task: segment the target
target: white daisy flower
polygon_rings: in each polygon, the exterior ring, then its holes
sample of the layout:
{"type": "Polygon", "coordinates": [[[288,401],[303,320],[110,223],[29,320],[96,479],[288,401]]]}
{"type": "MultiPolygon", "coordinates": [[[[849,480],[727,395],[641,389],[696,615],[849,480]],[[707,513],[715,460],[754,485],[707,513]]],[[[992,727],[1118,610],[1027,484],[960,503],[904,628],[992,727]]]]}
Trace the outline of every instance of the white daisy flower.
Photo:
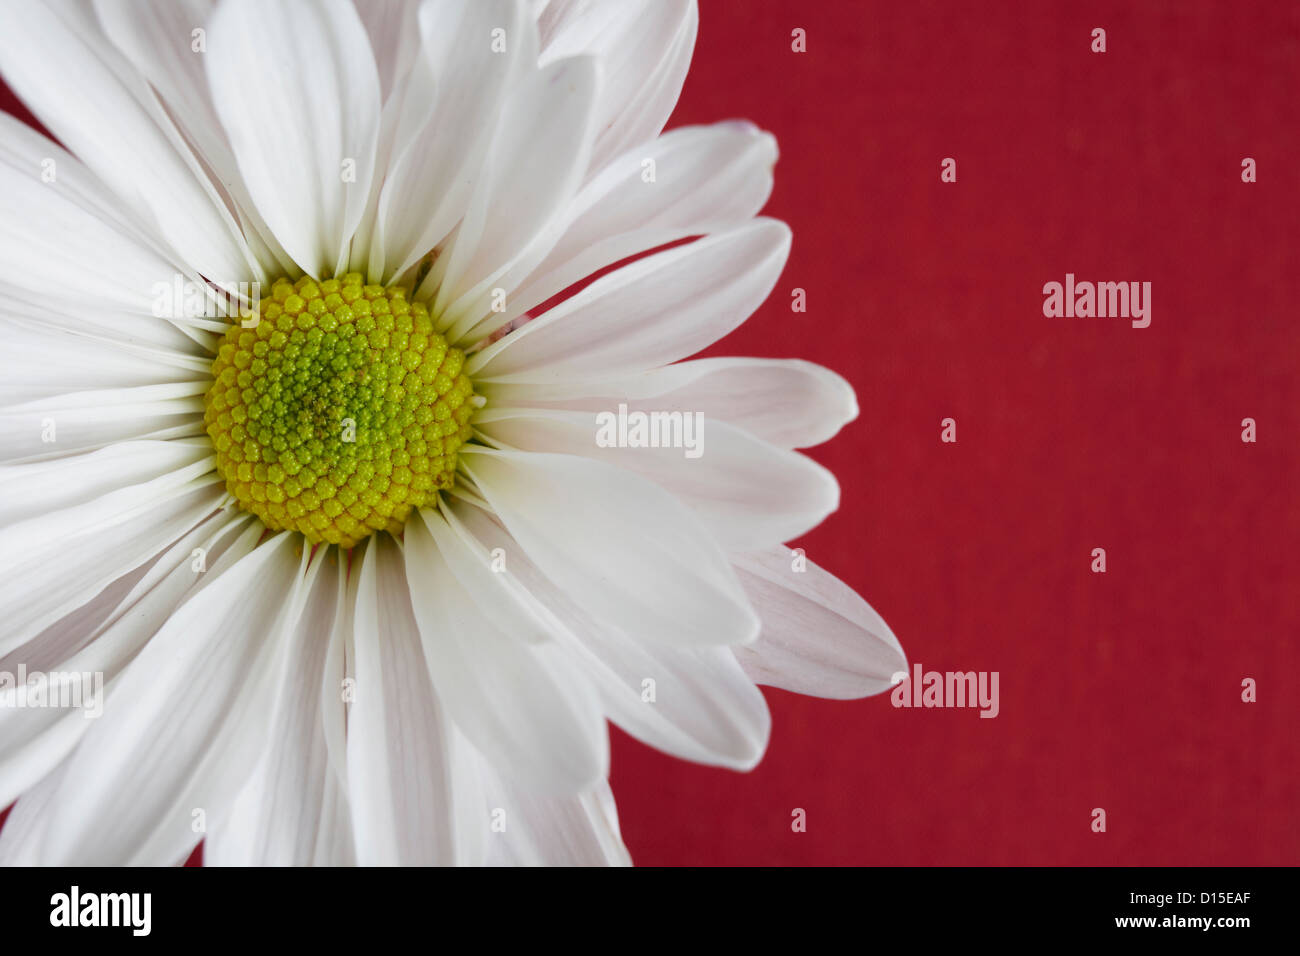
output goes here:
{"type": "Polygon", "coordinates": [[[0,128],[0,675],[29,674],[0,690],[0,807],[19,797],[0,838],[3,863],[178,864],[203,840],[211,864],[628,863],[607,782],[607,720],[674,756],[744,770],[761,759],[770,725],[759,683],[840,699],[881,692],[906,663],[891,630],[849,587],[783,548],[837,508],[838,486],[829,472],[793,450],[826,441],[857,414],[852,388],[833,372],[799,361],[689,357],[738,327],[773,289],[791,243],[785,224],[756,216],[769,194],[777,149],[771,136],[740,122],[663,132],[692,53],[698,17],[690,0],[180,0],[0,3],[0,72],[63,147],[5,115],[0,128]],[[695,446],[645,447],[647,422],[680,437],[702,420],[695,446]],[[103,678],[103,696],[60,707],[82,674],[103,678]],[[242,292],[244,315],[212,312],[242,292]]]}

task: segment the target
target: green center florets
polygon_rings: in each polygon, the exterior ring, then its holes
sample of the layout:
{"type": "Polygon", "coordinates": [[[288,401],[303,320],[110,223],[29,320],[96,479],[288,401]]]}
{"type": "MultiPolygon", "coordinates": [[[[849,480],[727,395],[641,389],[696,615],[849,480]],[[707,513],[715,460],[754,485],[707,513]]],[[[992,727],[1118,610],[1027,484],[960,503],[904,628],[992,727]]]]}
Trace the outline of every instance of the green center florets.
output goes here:
{"type": "Polygon", "coordinates": [[[278,279],[272,286],[270,301],[262,301],[256,325],[247,329],[237,320],[226,333],[212,368],[214,380],[206,395],[205,427],[217,451],[217,467],[233,497],[272,530],[299,530],[313,543],[330,542],[349,548],[377,530],[400,531],[411,508],[435,503],[439,491],[453,485],[459,447],[470,437],[473,387],[463,370],[464,356],[435,331],[425,306],[407,301],[408,289],[364,284],[359,273],[323,281],[278,279]]]}

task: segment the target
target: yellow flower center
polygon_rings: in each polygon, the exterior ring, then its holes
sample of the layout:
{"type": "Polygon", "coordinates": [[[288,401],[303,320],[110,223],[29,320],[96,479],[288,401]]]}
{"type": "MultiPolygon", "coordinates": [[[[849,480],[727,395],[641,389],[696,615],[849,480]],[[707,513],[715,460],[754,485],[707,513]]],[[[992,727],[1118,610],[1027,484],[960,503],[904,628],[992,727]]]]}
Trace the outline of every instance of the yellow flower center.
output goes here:
{"type": "Polygon", "coordinates": [[[359,273],[323,281],[278,279],[252,318],[232,322],[212,366],[213,381],[205,397],[205,426],[217,452],[217,467],[231,495],[272,530],[298,530],[312,543],[328,542],[350,548],[377,530],[400,531],[411,509],[434,504],[440,490],[453,486],[459,448],[470,438],[473,388],[463,370],[464,356],[435,331],[425,306],[408,301],[408,288],[365,285],[359,273]]]}

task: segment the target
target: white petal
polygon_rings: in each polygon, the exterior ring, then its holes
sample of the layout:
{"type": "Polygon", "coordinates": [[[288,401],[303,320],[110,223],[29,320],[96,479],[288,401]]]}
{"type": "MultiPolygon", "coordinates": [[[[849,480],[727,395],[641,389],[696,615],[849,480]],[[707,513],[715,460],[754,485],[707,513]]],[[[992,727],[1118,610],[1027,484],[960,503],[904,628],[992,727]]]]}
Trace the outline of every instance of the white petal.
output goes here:
{"type": "Polygon", "coordinates": [[[208,385],[200,381],[104,390],[86,390],[32,400],[0,408],[0,460],[13,461],[31,458],[45,458],[103,447],[119,441],[152,438],[178,438],[203,435],[204,392],[208,385]]]}
{"type": "Polygon", "coordinates": [[[593,616],[623,630],[635,639],[680,646],[744,643],[755,638],[758,624],[716,542],[703,532],[695,518],[671,495],[644,479],[599,462],[573,456],[511,452],[465,446],[460,461],[506,527],[541,570],[593,616]]]}
{"type": "Polygon", "coordinates": [[[656,482],[700,515],[709,533],[730,550],[752,550],[794,539],[817,525],[839,506],[839,488],[831,472],[801,454],[772,446],[725,422],[703,420],[695,410],[656,409],[655,414],[676,414],[676,419],[655,419],[663,447],[618,447],[618,412],[612,408],[599,412],[490,408],[477,417],[474,424],[489,441],[521,450],[579,455],[608,463],[656,482]]]}
{"type": "Polygon", "coordinates": [[[0,804],[26,790],[65,757],[94,723],[98,702],[94,701],[95,682],[102,679],[104,688],[112,687],[117,677],[164,624],[177,607],[193,593],[212,583],[255,547],[261,534],[260,525],[240,533],[251,520],[245,512],[224,512],[175,543],[107,613],[83,623],[76,614],[65,617],[29,643],[0,660],[0,671],[14,673],[24,664],[29,673],[43,672],[68,683],[71,694],[80,678],[81,708],[6,706],[0,709],[0,804]],[[196,547],[202,550],[206,571],[195,571],[196,547]]]}
{"type": "Polygon", "coordinates": [[[380,111],[380,88],[376,65],[365,31],[353,5],[342,0],[226,0],[213,18],[205,61],[216,108],[231,143],[241,173],[256,207],[283,248],[303,270],[316,277],[331,274],[346,258],[348,244],[361,218],[372,178],[380,111]],[[290,37],[299,55],[290,55],[284,46],[290,37]]]}
{"type": "Polygon", "coordinates": [[[0,526],[89,502],[110,492],[153,479],[210,459],[212,452],[210,444],[199,441],[145,441],[117,443],[93,452],[33,463],[0,465],[0,526]]]}
{"type": "Polygon", "coordinates": [[[757,763],[767,746],[771,720],[764,698],[738,664],[729,647],[707,647],[678,649],[645,644],[606,624],[596,621],[541,573],[499,523],[477,507],[458,502],[450,509],[483,546],[505,556],[506,573],[564,625],[556,633],[593,682],[610,719],[643,742],[684,759],[747,771],[757,763]],[[652,703],[644,698],[647,680],[654,680],[655,698],[652,703]]]}
{"type": "MultiPolygon", "coordinates": [[[[353,638],[360,555],[350,552],[345,556],[347,571],[339,576],[336,613],[333,626],[326,640],[326,653],[322,675],[320,696],[322,724],[329,764],[340,792],[346,793],[348,780],[347,747],[348,704],[355,686],[355,650],[353,638]]],[[[346,826],[351,846],[351,826],[349,821],[346,826]]]]}
{"type": "Polygon", "coordinates": [[[404,536],[407,580],[431,678],[449,716],[480,753],[502,772],[548,792],[574,793],[594,786],[608,771],[608,745],[603,714],[559,646],[546,639],[547,624],[507,580],[491,569],[491,557],[480,548],[476,550],[436,511],[424,511],[407,523],[404,536]]]}
{"type": "Polygon", "coordinates": [[[459,831],[466,814],[479,815],[479,808],[458,803],[453,771],[457,764],[456,750],[461,744],[434,691],[422,652],[398,545],[385,533],[370,538],[361,557],[355,615],[355,702],[350,705],[347,748],[348,790],[359,865],[422,865],[478,862],[466,856],[463,831],[459,831]]]}
{"type": "Polygon", "coordinates": [[[74,332],[29,320],[10,318],[0,310],[0,402],[17,403],[83,389],[106,389],[139,385],[175,383],[208,376],[210,363],[196,357],[117,340],[106,336],[74,332]]]}
{"type": "MultiPolygon", "coordinates": [[[[365,23],[379,75],[382,106],[379,118],[374,164],[376,174],[372,177],[361,218],[350,244],[348,270],[366,273],[372,281],[383,281],[391,243],[384,237],[385,219],[380,210],[382,190],[393,177],[395,161],[411,141],[417,139],[429,120],[429,105],[435,98],[435,83],[422,49],[419,21],[420,0],[382,0],[376,3],[359,5],[357,12],[365,23]]],[[[409,201],[430,208],[437,197],[410,196],[409,201]]]]}
{"type": "Polygon", "coordinates": [[[421,4],[418,0],[368,0],[357,4],[357,11],[363,22],[370,39],[372,51],[379,73],[382,100],[386,102],[394,88],[410,68],[419,48],[419,33],[418,14],[421,4]]]}
{"type": "Polygon", "coordinates": [[[599,55],[604,69],[599,105],[600,133],[593,156],[594,169],[631,146],[651,140],[660,133],[676,102],[686,75],[698,27],[698,14],[694,0],[553,0],[539,18],[544,41],[540,61],[544,64],[558,57],[586,53],[599,55]]]}
{"type": "Polygon", "coordinates": [[[489,321],[508,322],[540,305],[580,280],[630,256],[692,236],[698,236],[731,228],[755,216],[771,192],[776,154],[775,139],[748,123],[729,122],[675,129],[614,159],[581,189],[568,210],[569,224],[554,248],[521,286],[509,294],[505,313],[495,313],[464,336],[471,339],[490,331],[489,321]],[[647,183],[645,162],[653,162],[654,180],[647,183]]]}
{"type": "Polygon", "coordinates": [[[889,690],[893,674],[907,671],[907,661],[899,642],[883,619],[849,586],[806,559],[798,563],[787,549],[777,548],[733,557],[741,581],[764,622],[760,640],[749,647],[735,649],[737,657],[753,680],[803,694],[836,699],[857,698],[889,690]],[[806,563],[806,570],[794,570],[806,563]]]}
{"type": "Polygon", "coordinates": [[[610,719],[628,733],[652,747],[686,760],[743,771],[756,767],[765,752],[771,732],[771,716],[762,693],[739,666],[734,653],[737,647],[685,649],[644,647],[619,634],[606,633],[591,637],[588,643],[601,662],[593,671],[610,719]],[[645,698],[647,680],[652,680],[655,694],[652,701],[645,698]]]}
{"type": "Polygon", "coordinates": [[[181,364],[208,372],[215,351],[203,347],[189,317],[182,317],[177,321],[139,312],[131,312],[108,306],[88,307],[84,300],[62,300],[45,296],[36,291],[18,289],[10,283],[0,281],[0,290],[5,296],[0,313],[7,321],[37,328],[50,334],[67,332],[142,354],[146,351],[159,356],[158,360],[169,365],[181,364]]]}
{"type": "Polygon", "coordinates": [[[134,212],[141,224],[166,240],[185,264],[217,281],[236,281],[247,273],[252,261],[238,227],[145,81],[116,49],[106,42],[90,9],[74,3],[55,2],[35,4],[0,4],[0,72],[43,124],[105,183],[123,205],[134,212]]]}
{"type": "Polygon", "coordinates": [[[788,256],[791,238],[789,228],[778,221],[760,218],[744,226],[640,259],[602,278],[474,356],[467,364],[467,371],[483,379],[537,382],[598,378],[652,368],[682,359],[715,342],[742,323],[769,294],[788,256]]]}
{"type": "Polygon", "coordinates": [[[541,794],[503,779],[489,771],[485,772],[485,797],[489,810],[505,827],[490,832],[488,864],[496,866],[629,866],[632,861],[622,841],[612,793],[607,782],[602,781],[589,792],[573,796],[556,796],[541,794]]]}
{"type": "MultiPolygon", "coordinates": [[[[147,579],[161,558],[149,560],[122,575],[86,603],[59,618],[29,640],[0,657],[0,672],[14,673],[15,668],[25,664],[31,671],[56,669],[113,619],[124,602],[142,580],[147,579]]],[[[173,548],[191,537],[187,535],[177,540],[173,548]]],[[[191,535],[199,531],[207,521],[192,530],[191,535]]]]}
{"type": "Polygon", "coordinates": [[[443,329],[465,316],[486,313],[494,288],[511,289],[537,266],[557,240],[565,224],[564,211],[578,188],[588,164],[594,125],[597,67],[590,57],[565,58],[527,75],[505,100],[487,156],[483,178],[477,183],[464,218],[445,255],[449,258],[434,303],[443,329]]]}
{"type": "Polygon", "coordinates": [[[533,63],[523,63],[535,42],[523,5],[515,0],[452,0],[423,6],[419,24],[421,45],[404,91],[390,164],[379,202],[376,247],[370,261],[372,276],[389,278],[405,270],[439,244],[465,214],[471,195],[484,173],[485,155],[505,96],[522,69],[535,70],[533,63]],[[493,47],[493,30],[504,30],[505,52],[493,47]]]}
{"type": "Polygon", "coordinates": [[[229,277],[238,280],[252,277],[265,282],[268,276],[292,270],[292,260],[285,254],[258,213],[240,176],[233,151],[220,124],[207,79],[205,63],[209,56],[220,56],[218,50],[195,52],[196,31],[202,30],[204,43],[217,3],[213,0],[95,0],[95,8],[106,35],[135,66],[168,106],[169,114],[181,127],[237,211],[252,253],[264,272],[258,275],[229,277]]]}
{"type": "Polygon", "coordinates": [[[232,508],[217,510],[153,558],[128,573],[86,605],[54,623],[32,640],[0,659],[0,670],[11,669],[23,660],[32,669],[54,670],[71,661],[94,664],[91,670],[103,671],[106,675],[123,665],[192,590],[196,590],[216,579],[224,569],[257,544],[262,530],[247,512],[232,508]],[[125,634],[121,645],[109,640],[100,642],[111,632],[125,634]]]}
{"type": "Polygon", "coordinates": [[[104,714],[87,733],[69,759],[67,774],[56,796],[43,855],[43,863],[91,865],[145,863],[164,866],[182,856],[201,836],[192,829],[195,809],[218,819],[254,766],[266,742],[266,722],[260,705],[285,678],[279,636],[296,619],[304,585],[303,562],[293,554],[300,537],[281,533],[269,539],[174,613],[107,694],[104,714]]]}
{"type": "Polygon", "coordinates": [[[337,614],[342,570],[336,549],[317,548],[312,560],[321,566],[307,594],[302,616],[282,638],[287,644],[286,681],[281,685],[269,709],[270,739],[257,767],[235,799],[228,813],[213,821],[205,838],[204,865],[283,866],[319,864],[345,865],[354,861],[344,794],[334,773],[330,770],[322,722],[321,680],[329,644],[320,638],[332,630],[337,614]]]}
{"type": "Polygon", "coordinates": [[[30,867],[39,865],[41,845],[49,824],[51,799],[60,785],[64,767],[60,766],[47,774],[13,806],[0,831],[0,867],[30,867]]]}
{"type": "Polygon", "coordinates": [[[807,448],[827,441],[859,414],[853,387],[838,374],[807,361],[724,357],[683,362],[643,372],[596,381],[537,385],[481,384],[478,391],[488,399],[488,408],[514,406],[592,411],[610,410],[625,401],[630,411],[691,410],[702,412],[708,420],[720,420],[741,428],[779,448],[807,448]]]}
{"type": "Polygon", "coordinates": [[[23,644],[50,624],[98,594],[105,586],[158,553],[214,511],[224,494],[215,474],[193,477],[212,467],[206,460],[155,479],[112,491],[92,501],[12,524],[0,531],[0,613],[5,621],[5,631],[0,640],[0,655],[23,644]]]}
{"type": "Polygon", "coordinates": [[[0,284],[42,300],[63,301],[86,311],[108,307],[150,314],[155,283],[171,281],[178,268],[134,237],[94,193],[97,185],[79,162],[8,115],[0,113],[0,284]],[[43,181],[42,174],[55,176],[53,182],[43,181]]]}

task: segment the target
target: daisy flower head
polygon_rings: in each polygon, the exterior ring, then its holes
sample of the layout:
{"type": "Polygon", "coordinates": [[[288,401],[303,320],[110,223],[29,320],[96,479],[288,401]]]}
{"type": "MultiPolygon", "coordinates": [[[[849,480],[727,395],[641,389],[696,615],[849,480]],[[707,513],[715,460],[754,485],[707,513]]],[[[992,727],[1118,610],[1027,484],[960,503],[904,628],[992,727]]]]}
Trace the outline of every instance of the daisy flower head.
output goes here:
{"type": "Polygon", "coordinates": [[[0,836],[0,861],[47,864],[176,864],[201,841],[214,864],[600,864],[628,862],[608,784],[607,721],[682,759],[747,770],[762,757],[771,721],[757,682],[836,699],[881,692],[907,664],[889,627],[851,588],[783,546],[821,522],[839,503],[834,476],[796,450],[826,441],[857,414],[853,390],[837,374],[798,360],[690,358],[741,324],[771,292],[791,247],[788,227],[758,214],[772,189],[773,137],[741,121],[663,130],[685,79],[698,23],[692,0],[6,0],[0,3],[0,73],[58,142],[0,115],[0,612],[0,672],[40,675],[0,691],[0,806],[18,799],[0,836]],[[94,674],[87,707],[41,706],[79,689],[94,674]]]}

